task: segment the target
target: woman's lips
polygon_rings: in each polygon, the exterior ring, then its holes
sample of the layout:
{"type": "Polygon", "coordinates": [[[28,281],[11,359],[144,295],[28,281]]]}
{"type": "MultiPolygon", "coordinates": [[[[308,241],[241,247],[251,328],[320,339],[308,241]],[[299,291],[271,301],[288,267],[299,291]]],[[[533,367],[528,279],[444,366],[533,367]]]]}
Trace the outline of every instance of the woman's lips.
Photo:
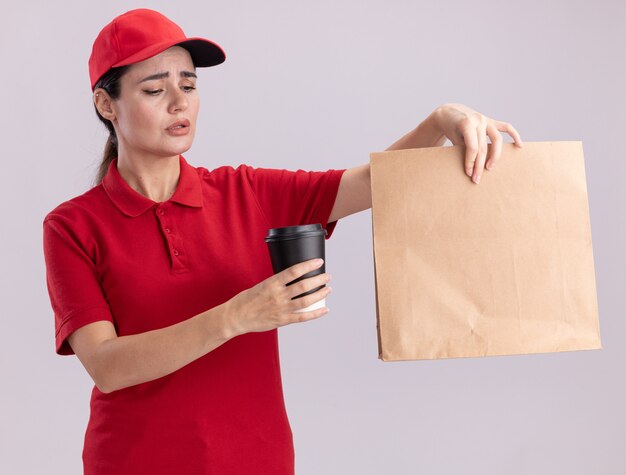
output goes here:
{"type": "Polygon", "coordinates": [[[188,134],[190,130],[190,122],[186,119],[175,122],[165,129],[168,134],[174,136],[183,136],[188,134]]]}

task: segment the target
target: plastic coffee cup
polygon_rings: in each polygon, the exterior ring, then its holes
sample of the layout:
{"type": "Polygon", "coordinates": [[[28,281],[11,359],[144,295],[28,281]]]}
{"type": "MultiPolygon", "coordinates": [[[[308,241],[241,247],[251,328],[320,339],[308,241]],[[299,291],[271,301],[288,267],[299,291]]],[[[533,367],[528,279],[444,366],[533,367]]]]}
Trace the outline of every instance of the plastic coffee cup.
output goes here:
{"type": "MultiPolygon", "coordinates": [[[[273,268],[274,274],[301,262],[316,258],[321,258],[325,260],[325,238],[327,231],[319,224],[309,224],[305,225],[292,226],[269,229],[264,241],[267,243],[273,268]]],[[[286,284],[291,285],[299,281],[325,272],[325,261],[322,266],[309,272],[286,284]]],[[[298,310],[294,312],[304,312],[325,307],[325,298],[303,309],[298,310]]],[[[322,285],[294,297],[292,299],[301,298],[317,291],[326,285],[322,285]]]]}

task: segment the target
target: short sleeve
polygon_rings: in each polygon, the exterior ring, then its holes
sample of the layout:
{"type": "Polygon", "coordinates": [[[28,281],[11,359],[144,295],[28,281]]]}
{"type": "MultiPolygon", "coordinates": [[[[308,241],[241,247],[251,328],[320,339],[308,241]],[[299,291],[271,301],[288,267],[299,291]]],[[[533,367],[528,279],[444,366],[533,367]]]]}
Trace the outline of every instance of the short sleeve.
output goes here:
{"type": "Polygon", "coordinates": [[[338,221],[327,222],[335,202],[340,182],[345,169],[330,169],[326,171],[315,171],[257,168],[246,166],[245,168],[250,184],[270,227],[278,227],[320,223],[327,231],[326,239],[329,239],[338,221]]]}
{"type": "Polygon", "coordinates": [[[68,336],[77,329],[85,325],[96,321],[105,320],[113,322],[111,311],[101,287],[94,262],[76,236],[61,220],[46,218],[43,224],[43,243],[46,268],[46,282],[55,319],[55,335],[56,353],[60,355],[70,355],[74,354],[67,340],[68,336]]]}

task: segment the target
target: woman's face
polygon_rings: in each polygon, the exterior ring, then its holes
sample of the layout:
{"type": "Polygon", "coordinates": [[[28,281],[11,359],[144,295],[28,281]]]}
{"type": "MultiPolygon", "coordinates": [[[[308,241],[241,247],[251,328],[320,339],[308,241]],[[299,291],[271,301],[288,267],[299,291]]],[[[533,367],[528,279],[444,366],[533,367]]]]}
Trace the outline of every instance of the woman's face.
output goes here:
{"type": "Polygon", "coordinates": [[[199,107],[199,99],[196,89],[196,80],[195,69],[189,52],[182,47],[174,46],[155,56],[130,66],[120,80],[121,93],[119,98],[111,103],[111,109],[114,115],[113,123],[118,140],[118,150],[120,155],[139,156],[153,156],[171,157],[187,151],[192,146],[199,107]]]}

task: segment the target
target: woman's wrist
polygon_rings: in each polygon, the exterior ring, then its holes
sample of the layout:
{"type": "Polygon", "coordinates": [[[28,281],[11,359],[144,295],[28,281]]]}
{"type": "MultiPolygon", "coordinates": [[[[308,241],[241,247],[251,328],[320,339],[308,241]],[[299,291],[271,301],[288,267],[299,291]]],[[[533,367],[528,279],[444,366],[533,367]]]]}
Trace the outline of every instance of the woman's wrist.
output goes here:
{"type": "Polygon", "coordinates": [[[223,343],[243,333],[236,323],[234,312],[230,301],[227,301],[222,304],[212,308],[206,311],[207,331],[208,340],[215,340],[216,336],[223,343]]]}
{"type": "Polygon", "coordinates": [[[441,146],[445,144],[447,138],[439,126],[438,120],[441,114],[441,106],[439,106],[423,121],[418,125],[416,129],[422,129],[416,132],[416,134],[419,138],[416,140],[420,140],[426,145],[420,145],[423,147],[428,147],[441,146]]]}
{"type": "Polygon", "coordinates": [[[442,146],[445,142],[446,138],[437,125],[437,119],[440,107],[438,107],[425,119],[421,123],[390,146],[385,150],[397,150],[415,148],[442,146]]]}

